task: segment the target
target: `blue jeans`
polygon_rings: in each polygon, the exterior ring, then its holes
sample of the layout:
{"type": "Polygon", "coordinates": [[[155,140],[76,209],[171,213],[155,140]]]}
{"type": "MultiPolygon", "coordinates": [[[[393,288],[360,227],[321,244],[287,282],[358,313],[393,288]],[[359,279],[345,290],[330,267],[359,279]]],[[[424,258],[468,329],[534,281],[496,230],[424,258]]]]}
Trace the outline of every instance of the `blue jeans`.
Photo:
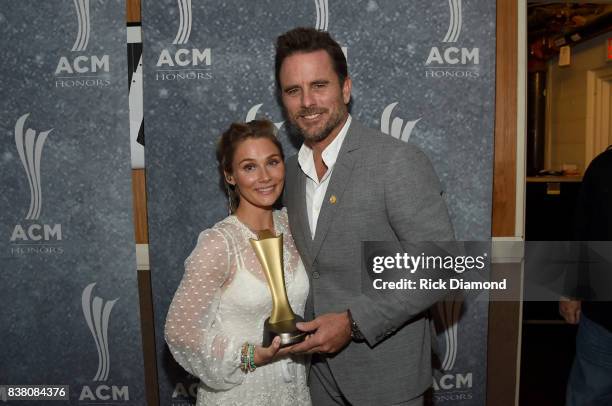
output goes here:
{"type": "Polygon", "coordinates": [[[571,370],[568,384],[566,401],[568,406],[601,406],[612,405],[612,333],[598,324],[590,320],[582,314],[576,339],[576,356],[571,370]]]}

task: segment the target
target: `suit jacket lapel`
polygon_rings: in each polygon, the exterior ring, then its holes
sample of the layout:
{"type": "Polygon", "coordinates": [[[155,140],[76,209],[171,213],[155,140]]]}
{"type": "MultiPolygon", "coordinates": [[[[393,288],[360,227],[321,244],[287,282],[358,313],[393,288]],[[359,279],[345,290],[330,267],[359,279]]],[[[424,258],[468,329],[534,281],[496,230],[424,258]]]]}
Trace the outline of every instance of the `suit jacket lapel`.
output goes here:
{"type": "Polygon", "coordinates": [[[310,254],[313,261],[317,256],[321,248],[323,242],[336,213],[342,205],[343,202],[342,197],[347,185],[350,183],[350,179],[357,155],[354,151],[358,149],[360,145],[360,137],[363,132],[359,130],[359,124],[353,119],[336,161],[321,209],[318,219],[315,236],[310,254]]]}
{"type": "Polygon", "coordinates": [[[311,232],[308,220],[305,191],[306,187],[306,176],[302,170],[300,169],[298,164],[294,197],[296,200],[294,201],[297,217],[297,224],[298,230],[296,230],[298,235],[294,235],[294,239],[299,239],[299,246],[304,247],[301,252],[302,256],[306,256],[305,260],[309,263],[312,263],[311,258],[311,253],[312,241],[311,232]]]}

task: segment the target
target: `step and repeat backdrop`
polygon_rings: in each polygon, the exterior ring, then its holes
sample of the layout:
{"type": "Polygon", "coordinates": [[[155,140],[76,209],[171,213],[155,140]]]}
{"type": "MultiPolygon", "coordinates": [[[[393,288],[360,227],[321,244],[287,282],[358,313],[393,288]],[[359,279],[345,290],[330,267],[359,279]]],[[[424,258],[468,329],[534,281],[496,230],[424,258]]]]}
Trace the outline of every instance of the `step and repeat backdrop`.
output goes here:
{"type": "MultiPolygon", "coordinates": [[[[183,262],[195,244],[199,232],[227,216],[227,202],[219,187],[215,156],[216,139],[233,122],[265,117],[275,122],[287,155],[293,155],[300,146],[288,136],[274,88],[274,44],[277,36],[297,26],[309,26],[328,31],[344,48],[353,82],[352,114],[356,119],[390,137],[417,144],[428,154],[443,184],[458,240],[490,240],[495,63],[495,3],[485,0],[437,0],[430,2],[323,0],[252,1],[162,0],[142,4],[143,39],[139,30],[128,26],[126,47],[125,2],[118,0],[23,0],[19,2],[0,0],[0,33],[3,106],[1,110],[0,203],[2,238],[0,242],[0,385],[66,385],[69,403],[146,404],[134,248],[130,167],[147,169],[150,255],[154,301],[160,405],[194,404],[198,379],[187,375],[173,360],[162,334],[168,307],[184,271],[183,262]],[[146,125],[146,163],[144,159],[144,121],[146,125]]],[[[485,402],[486,369],[487,303],[458,295],[436,306],[437,358],[433,396],[434,404],[481,405],[485,402]]],[[[0,400],[7,398],[0,386],[0,400]]]]}
{"type": "MultiPolygon", "coordinates": [[[[0,153],[0,231],[0,385],[65,385],[70,404],[145,404],[144,385],[132,212],[125,13],[125,1],[67,0],[0,0],[0,51],[2,55],[0,90],[2,94],[0,153]]],[[[0,400],[7,400],[8,392],[2,387],[0,400]]]]}
{"type": "MultiPolygon", "coordinates": [[[[227,203],[219,187],[214,150],[217,138],[233,121],[246,121],[263,116],[275,122],[287,155],[295,153],[297,146],[288,138],[274,89],[274,44],[277,36],[297,26],[309,26],[328,31],[344,48],[353,82],[353,117],[389,136],[419,145],[429,156],[443,184],[458,240],[486,240],[490,239],[495,53],[495,2],[484,0],[437,0],[429,2],[380,0],[358,1],[347,0],[227,1],[164,0],[142,4],[144,97],[144,120],[146,124],[146,162],[148,189],[150,255],[155,315],[160,404],[178,406],[194,401],[197,383],[173,361],[162,336],[167,309],[184,271],[183,262],[194,246],[199,232],[227,216],[227,203]]],[[[439,368],[434,377],[434,404],[479,405],[485,402],[486,367],[487,303],[459,296],[437,306],[439,368]]],[[[411,174],[397,173],[400,178],[411,174]]]]}

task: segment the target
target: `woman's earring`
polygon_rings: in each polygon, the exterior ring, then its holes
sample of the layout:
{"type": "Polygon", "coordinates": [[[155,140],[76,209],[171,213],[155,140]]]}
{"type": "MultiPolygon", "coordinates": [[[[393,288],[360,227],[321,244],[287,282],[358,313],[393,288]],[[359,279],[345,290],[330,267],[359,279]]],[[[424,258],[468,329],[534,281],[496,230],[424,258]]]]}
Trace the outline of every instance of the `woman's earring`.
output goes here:
{"type": "Polygon", "coordinates": [[[226,185],[226,190],[228,198],[228,215],[232,215],[233,213],[233,200],[230,186],[227,182],[226,185]]]}

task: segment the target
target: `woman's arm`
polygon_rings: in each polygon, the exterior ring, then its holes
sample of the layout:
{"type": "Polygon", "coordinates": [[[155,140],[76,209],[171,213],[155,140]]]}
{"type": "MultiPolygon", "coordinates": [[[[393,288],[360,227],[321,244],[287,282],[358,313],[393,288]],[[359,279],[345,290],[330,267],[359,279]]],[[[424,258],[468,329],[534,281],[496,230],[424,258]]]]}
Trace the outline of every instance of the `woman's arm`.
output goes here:
{"type": "Polygon", "coordinates": [[[165,327],[165,339],[175,359],[183,368],[213,389],[226,390],[241,383],[245,377],[240,368],[240,348],[243,343],[239,337],[227,337],[214,323],[223,284],[230,278],[230,254],[228,242],[220,230],[210,229],[200,233],[197,245],[185,262],[185,273],[170,306],[165,327]]]}

